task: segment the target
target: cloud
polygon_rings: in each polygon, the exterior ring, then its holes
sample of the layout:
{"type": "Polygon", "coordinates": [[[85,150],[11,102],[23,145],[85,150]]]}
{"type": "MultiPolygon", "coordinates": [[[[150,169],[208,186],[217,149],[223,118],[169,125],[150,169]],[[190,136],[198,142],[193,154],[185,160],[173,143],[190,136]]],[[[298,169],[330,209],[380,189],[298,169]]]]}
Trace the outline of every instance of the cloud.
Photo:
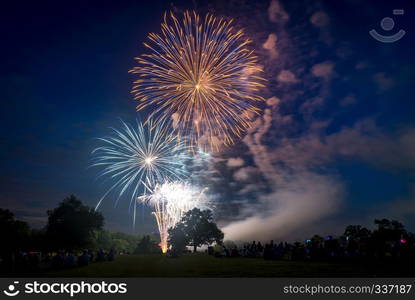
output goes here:
{"type": "Polygon", "coordinates": [[[245,163],[243,159],[239,157],[235,158],[229,158],[227,162],[227,166],[232,168],[236,167],[240,167],[244,165],[245,163]]]}
{"type": "Polygon", "coordinates": [[[319,12],[315,12],[310,18],[310,22],[315,26],[321,28],[328,26],[330,22],[330,18],[329,17],[326,13],[322,11],[317,11],[319,12]]]}
{"type": "Polygon", "coordinates": [[[330,79],[332,77],[334,70],[334,64],[330,61],[324,61],[326,62],[319,63],[312,66],[311,71],[311,72],[314,76],[326,79],[330,79]]]}
{"type": "Polygon", "coordinates": [[[247,187],[243,186],[239,193],[240,197],[246,197],[244,202],[238,204],[242,207],[236,220],[231,221],[222,227],[226,239],[237,240],[247,240],[292,239],[294,234],[298,237],[302,237],[310,227],[308,225],[332,214],[336,211],[343,198],[343,185],[335,177],[315,172],[306,155],[309,150],[314,154],[314,148],[309,149],[297,148],[297,144],[292,144],[289,138],[277,139],[279,144],[272,146],[273,142],[268,140],[273,121],[284,119],[276,105],[270,109],[265,109],[263,115],[254,122],[243,140],[252,156],[255,166],[253,170],[248,167],[237,170],[234,174],[234,178],[240,181],[251,180],[253,175],[257,178],[263,177],[261,190],[253,186],[247,187]]]}
{"type": "Polygon", "coordinates": [[[395,81],[392,77],[388,77],[385,73],[382,72],[374,74],[373,79],[378,89],[378,92],[381,93],[385,92],[385,91],[389,90],[395,85],[395,81]]]}
{"type": "MultiPolygon", "coordinates": [[[[230,219],[225,216],[219,221],[227,239],[238,240],[267,240],[271,239],[292,240],[305,237],[318,232],[326,224],[333,224],[327,229],[333,232],[346,224],[338,220],[346,215],[342,209],[345,198],[348,194],[346,183],[337,172],[338,161],[371,165],[384,171],[415,170],[415,133],[409,128],[388,132],[378,126],[373,119],[360,120],[350,125],[356,115],[347,120],[348,127],[341,127],[336,110],[356,103],[356,96],[352,94],[339,95],[342,90],[331,93],[333,80],[347,62],[341,59],[336,61],[325,58],[327,51],[333,54],[335,58],[349,59],[351,55],[355,55],[347,43],[334,43],[330,33],[330,18],[324,11],[317,11],[309,19],[312,25],[302,24],[314,28],[313,39],[301,40],[307,43],[309,51],[304,54],[296,44],[296,31],[288,31],[291,24],[276,24],[272,30],[267,32],[262,47],[271,58],[279,58],[271,64],[264,65],[264,69],[277,83],[278,89],[270,85],[268,92],[276,95],[272,97],[268,97],[265,108],[260,116],[252,122],[249,128],[237,155],[244,158],[243,168],[227,170],[236,182],[226,183],[230,201],[237,201],[238,209],[230,219]],[[293,89],[289,83],[299,82],[301,78],[301,84],[298,89],[293,89]],[[337,99],[338,103],[325,107],[332,99],[337,99]],[[316,33],[321,41],[315,41],[316,33]]],[[[278,1],[272,1],[268,11],[270,22],[280,22],[276,16],[281,7],[278,1]]],[[[364,62],[350,63],[350,67],[358,69],[372,68],[371,64],[364,62]]],[[[379,75],[375,82],[379,82],[388,77],[383,73],[383,77],[379,75]]]]}
{"type": "Polygon", "coordinates": [[[252,178],[253,175],[258,173],[258,171],[255,167],[249,166],[247,167],[241,168],[234,172],[233,177],[236,181],[247,181],[252,178]]]}
{"type": "Polygon", "coordinates": [[[248,131],[248,133],[243,140],[243,141],[248,147],[253,157],[255,163],[265,178],[269,179],[273,177],[274,169],[272,165],[268,159],[267,147],[262,144],[262,139],[272,125],[272,110],[267,108],[262,116],[262,118],[258,118],[252,125],[252,126],[248,131]]]}
{"type": "Polygon", "coordinates": [[[274,96],[272,97],[268,99],[267,98],[266,104],[269,106],[273,107],[279,104],[281,100],[278,98],[274,96]]]}
{"type": "Polygon", "coordinates": [[[288,166],[293,172],[302,172],[315,169],[328,164],[338,158],[358,160],[389,172],[395,172],[399,170],[407,171],[411,171],[415,170],[415,127],[408,127],[392,132],[384,132],[378,127],[373,119],[370,118],[356,122],[353,127],[346,127],[337,132],[324,136],[315,133],[309,132],[297,137],[281,139],[279,146],[269,153],[270,162],[275,163],[275,159],[281,160],[286,170],[288,166]]]}
{"type": "MultiPolygon", "coordinates": [[[[242,189],[239,190],[237,194],[242,195],[250,194],[258,192],[262,187],[257,183],[252,183],[250,184],[244,184],[242,188],[242,189]]],[[[245,201],[242,200],[240,203],[245,204],[245,201]]]]}
{"type": "Polygon", "coordinates": [[[270,21],[275,23],[282,22],[286,22],[289,18],[289,16],[286,12],[278,0],[272,0],[268,9],[268,17],[270,21]]]}
{"type": "Polygon", "coordinates": [[[394,132],[383,132],[371,118],[356,122],[352,127],[347,127],[328,135],[322,134],[320,129],[315,132],[313,128],[326,128],[327,122],[311,122],[309,130],[298,136],[278,138],[277,143],[268,141],[272,122],[279,119],[278,106],[272,111],[268,108],[262,117],[255,121],[244,141],[248,147],[256,166],[242,168],[234,173],[234,179],[244,182],[260,175],[264,177],[267,188],[260,191],[251,186],[245,190],[242,188],[239,194],[246,201],[238,204],[242,206],[236,219],[222,226],[226,239],[237,240],[265,240],[274,239],[293,240],[314,234],[317,226],[322,229],[321,225],[333,219],[342,207],[345,196],[345,187],[340,177],[336,176],[329,167],[338,159],[354,159],[394,173],[397,170],[415,170],[415,128],[410,127],[394,132]],[[252,203],[253,194],[258,203],[252,203]]]}
{"type": "Polygon", "coordinates": [[[262,46],[263,46],[264,49],[268,50],[269,54],[272,59],[274,59],[278,57],[278,52],[276,46],[277,38],[276,34],[272,33],[270,34],[269,34],[267,39],[262,46]]]}
{"type": "Polygon", "coordinates": [[[289,70],[283,70],[278,74],[277,79],[278,81],[286,83],[293,83],[298,82],[298,80],[294,74],[289,70]]]}
{"type": "Polygon", "coordinates": [[[309,224],[320,221],[323,217],[331,215],[336,209],[343,196],[343,187],[336,181],[326,176],[322,176],[310,173],[299,174],[287,181],[285,185],[277,189],[272,193],[262,197],[260,205],[266,209],[260,212],[248,208],[244,213],[251,214],[242,220],[231,223],[223,228],[226,239],[237,240],[259,240],[266,241],[272,239],[283,240],[293,240],[303,235],[309,224]]]}
{"type": "Polygon", "coordinates": [[[300,106],[299,110],[303,115],[304,117],[309,118],[311,117],[313,113],[317,111],[318,109],[322,107],[324,103],[324,99],[321,97],[317,97],[310,99],[311,100],[305,102],[300,106]]]}
{"type": "Polygon", "coordinates": [[[328,15],[323,11],[316,11],[310,18],[310,23],[314,25],[315,27],[319,29],[320,35],[320,40],[322,40],[325,44],[329,45],[329,46],[333,44],[333,39],[330,32],[330,19],[328,15]]]}
{"type": "Polygon", "coordinates": [[[319,150],[329,156],[338,155],[340,156],[359,159],[381,169],[393,172],[397,170],[415,170],[415,128],[411,127],[404,128],[394,132],[384,132],[378,127],[372,119],[368,119],[357,122],[353,128],[345,128],[338,132],[327,137],[323,147],[319,150]]]}

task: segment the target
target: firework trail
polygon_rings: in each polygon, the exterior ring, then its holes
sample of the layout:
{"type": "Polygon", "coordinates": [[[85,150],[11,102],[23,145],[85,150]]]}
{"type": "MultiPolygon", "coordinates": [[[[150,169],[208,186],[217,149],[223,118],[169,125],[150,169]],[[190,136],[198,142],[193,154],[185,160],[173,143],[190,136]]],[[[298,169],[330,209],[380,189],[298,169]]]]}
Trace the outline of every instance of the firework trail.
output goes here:
{"type": "Polygon", "coordinates": [[[255,105],[264,99],[257,94],[264,80],[259,74],[263,70],[257,63],[257,58],[248,47],[251,41],[245,37],[243,31],[232,26],[232,20],[217,18],[209,14],[202,18],[194,12],[185,12],[182,20],[178,20],[173,13],[164,16],[164,21],[161,25],[161,34],[151,33],[148,38],[151,43],[143,43],[152,52],[136,58],[138,65],[129,71],[139,76],[134,82],[132,93],[139,103],[137,107],[138,111],[150,106],[153,111],[149,117],[158,116],[160,120],[174,119],[173,125],[189,144],[207,150],[217,150],[221,144],[230,145],[248,129],[253,116],[260,111],[255,105]]]}
{"type": "Polygon", "coordinates": [[[162,184],[157,184],[151,194],[146,195],[139,197],[139,200],[150,206],[154,209],[153,215],[155,216],[160,236],[160,246],[163,253],[166,253],[168,248],[168,229],[174,227],[180,220],[184,214],[186,212],[194,208],[206,209],[210,208],[210,204],[204,193],[206,189],[201,190],[190,185],[189,183],[175,181],[177,182],[166,182],[162,184]]]}
{"type": "Polygon", "coordinates": [[[130,209],[134,204],[133,221],[135,225],[137,199],[139,195],[145,194],[153,188],[158,183],[168,180],[180,180],[187,177],[186,162],[189,159],[188,150],[184,143],[179,140],[178,137],[169,130],[170,126],[164,122],[158,122],[156,125],[151,119],[144,124],[137,121],[136,127],[129,125],[122,121],[122,126],[121,130],[112,128],[112,135],[104,138],[99,138],[105,144],[93,150],[93,162],[92,166],[101,167],[102,169],[100,176],[105,176],[116,181],[96,204],[96,210],[111,191],[119,189],[116,204],[122,195],[130,193],[130,209]]]}

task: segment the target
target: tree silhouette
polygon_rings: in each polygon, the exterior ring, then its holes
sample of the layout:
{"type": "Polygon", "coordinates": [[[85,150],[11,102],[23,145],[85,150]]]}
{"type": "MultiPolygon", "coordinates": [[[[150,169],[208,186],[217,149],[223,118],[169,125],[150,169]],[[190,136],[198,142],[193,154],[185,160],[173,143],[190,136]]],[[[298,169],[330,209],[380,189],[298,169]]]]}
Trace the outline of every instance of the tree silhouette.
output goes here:
{"type": "Polygon", "coordinates": [[[349,225],[345,228],[344,235],[347,242],[347,250],[349,255],[356,256],[356,255],[367,256],[369,252],[373,252],[373,249],[371,249],[372,233],[370,230],[360,225],[349,225]]]}
{"type": "Polygon", "coordinates": [[[173,253],[177,255],[181,253],[185,250],[188,243],[188,238],[186,234],[185,235],[184,224],[182,223],[178,223],[174,228],[170,228],[169,231],[169,244],[171,245],[173,253]]]}
{"type": "Polygon", "coordinates": [[[399,222],[394,220],[391,221],[387,219],[375,219],[374,223],[378,226],[377,230],[374,231],[374,234],[378,236],[377,237],[382,239],[386,241],[395,241],[400,240],[402,236],[407,234],[405,229],[403,225],[399,222]]]}
{"type": "Polygon", "coordinates": [[[8,253],[8,252],[17,250],[24,247],[30,234],[30,229],[27,223],[22,221],[15,220],[13,213],[6,209],[7,210],[0,209],[0,235],[2,240],[4,241],[1,246],[1,252],[8,253]]]}
{"type": "Polygon", "coordinates": [[[194,208],[186,213],[178,224],[173,228],[169,230],[170,240],[173,244],[175,240],[182,240],[186,241],[187,245],[193,246],[193,251],[196,252],[197,248],[203,245],[209,245],[213,243],[213,242],[220,243],[222,242],[224,235],[223,233],[217,226],[213,221],[212,211],[206,210],[202,211],[198,208],[194,208]]]}
{"type": "Polygon", "coordinates": [[[367,228],[363,227],[360,225],[348,225],[345,230],[344,235],[349,239],[357,240],[358,241],[362,240],[367,239],[370,237],[371,233],[367,228]]]}
{"type": "Polygon", "coordinates": [[[5,269],[10,271],[12,268],[12,263],[13,259],[12,256],[15,251],[21,250],[27,246],[28,239],[30,235],[30,229],[27,223],[21,221],[15,220],[13,213],[6,209],[7,210],[0,209],[0,237],[2,241],[0,248],[0,257],[3,262],[1,263],[5,269]]]}
{"type": "Polygon", "coordinates": [[[47,233],[48,237],[53,240],[53,248],[58,249],[79,249],[88,246],[92,240],[93,232],[102,228],[104,221],[102,214],[82,204],[83,203],[72,194],[71,196],[63,200],[58,207],[47,212],[48,216],[47,233]]]}
{"type": "Polygon", "coordinates": [[[394,255],[398,245],[400,244],[400,239],[407,239],[408,235],[403,225],[399,222],[394,220],[382,219],[375,219],[374,223],[379,227],[373,231],[372,240],[373,238],[373,246],[378,257],[380,258],[384,257],[387,252],[394,255]]]}
{"type": "Polygon", "coordinates": [[[142,238],[138,243],[136,248],[135,251],[136,254],[145,254],[156,253],[160,253],[160,247],[153,241],[151,239],[149,235],[146,235],[142,237],[142,238]]]}

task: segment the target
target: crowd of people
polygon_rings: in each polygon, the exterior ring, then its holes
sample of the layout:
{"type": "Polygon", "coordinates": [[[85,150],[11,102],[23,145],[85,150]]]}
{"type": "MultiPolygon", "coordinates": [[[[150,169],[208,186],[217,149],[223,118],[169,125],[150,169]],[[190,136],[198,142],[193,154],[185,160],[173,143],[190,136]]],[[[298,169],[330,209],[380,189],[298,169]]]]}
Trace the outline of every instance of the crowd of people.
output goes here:
{"type": "Polygon", "coordinates": [[[13,271],[22,271],[30,273],[35,272],[49,270],[59,270],[86,266],[94,262],[114,261],[116,256],[116,252],[113,248],[107,251],[100,249],[98,251],[84,250],[80,252],[70,251],[64,251],[62,250],[54,253],[30,252],[19,251],[18,253],[14,254],[11,259],[13,271]]]}
{"type": "Polygon", "coordinates": [[[354,239],[347,239],[343,240],[329,236],[328,237],[308,240],[303,243],[298,242],[294,243],[281,242],[277,243],[272,240],[268,243],[263,244],[259,241],[252,241],[252,243],[246,243],[239,246],[233,243],[230,245],[226,243],[208,248],[208,253],[217,257],[233,257],[262,258],[266,260],[330,260],[353,259],[365,259],[369,258],[378,259],[414,259],[415,255],[415,245],[403,239],[397,241],[384,243],[371,243],[367,241],[358,241],[354,239]]]}

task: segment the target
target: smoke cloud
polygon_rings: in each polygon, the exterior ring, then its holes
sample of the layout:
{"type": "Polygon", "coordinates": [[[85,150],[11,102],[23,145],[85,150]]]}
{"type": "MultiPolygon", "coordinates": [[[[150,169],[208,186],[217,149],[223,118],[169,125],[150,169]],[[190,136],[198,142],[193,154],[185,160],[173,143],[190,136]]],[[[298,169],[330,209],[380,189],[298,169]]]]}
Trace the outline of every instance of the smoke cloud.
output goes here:
{"type": "Polygon", "coordinates": [[[278,239],[291,240],[303,237],[305,231],[306,225],[315,222],[319,222],[321,218],[329,215],[336,211],[343,195],[343,189],[341,184],[327,176],[322,176],[310,173],[296,175],[279,189],[270,194],[264,195],[260,200],[261,207],[265,208],[263,212],[253,211],[246,211],[250,216],[240,221],[233,222],[223,228],[226,239],[239,240],[263,240],[278,239]]]}

